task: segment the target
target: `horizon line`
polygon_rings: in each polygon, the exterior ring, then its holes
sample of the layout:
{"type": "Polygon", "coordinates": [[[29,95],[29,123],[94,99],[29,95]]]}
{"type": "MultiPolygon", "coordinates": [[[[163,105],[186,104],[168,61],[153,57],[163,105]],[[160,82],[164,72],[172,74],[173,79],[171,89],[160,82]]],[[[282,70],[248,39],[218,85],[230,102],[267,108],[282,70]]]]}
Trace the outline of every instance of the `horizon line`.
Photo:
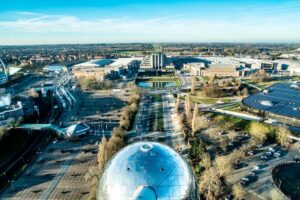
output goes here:
{"type": "Polygon", "coordinates": [[[289,44],[300,45],[300,40],[299,42],[295,42],[273,41],[269,41],[263,42],[257,41],[249,42],[243,41],[239,42],[239,41],[232,42],[228,42],[222,41],[224,42],[218,41],[220,42],[215,41],[213,42],[105,42],[85,43],[43,43],[37,44],[39,43],[33,44],[0,44],[0,47],[7,46],[45,46],[64,45],[94,45],[113,44],[289,44]]]}

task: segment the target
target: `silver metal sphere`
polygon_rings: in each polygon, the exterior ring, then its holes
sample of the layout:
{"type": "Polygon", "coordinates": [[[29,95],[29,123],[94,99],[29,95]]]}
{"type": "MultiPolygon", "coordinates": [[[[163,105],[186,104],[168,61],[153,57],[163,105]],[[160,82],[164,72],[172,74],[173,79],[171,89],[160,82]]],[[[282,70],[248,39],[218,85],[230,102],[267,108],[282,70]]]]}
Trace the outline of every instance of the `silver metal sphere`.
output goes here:
{"type": "Polygon", "coordinates": [[[97,198],[99,200],[198,200],[198,193],[195,179],[190,168],[183,158],[179,154],[169,147],[160,143],[150,142],[137,142],[126,147],[116,154],[112,160],[108,164],[99,183],[97,198]]]}

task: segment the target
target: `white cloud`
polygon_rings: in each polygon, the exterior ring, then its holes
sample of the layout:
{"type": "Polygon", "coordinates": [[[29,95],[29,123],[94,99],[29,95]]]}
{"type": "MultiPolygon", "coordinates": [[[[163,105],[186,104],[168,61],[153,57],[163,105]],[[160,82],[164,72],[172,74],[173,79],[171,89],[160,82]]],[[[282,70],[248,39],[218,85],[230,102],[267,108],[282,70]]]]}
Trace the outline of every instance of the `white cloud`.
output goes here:
{"type": "MultiPolygon", "coordinates": [[[[6,21],[0,20],[0,44],[7,44],[8,40],[22,41],[22,35],[26,35],[27,40],[32,40],[32,43],[41,41],[41,37],[45,37],[45,35],[52,37],[58,35],[57,42],[62,41],[72,42],[70,39],[80,43],[89,42],[168,42],[227,41],[242,41],[246,42],[257,41],[300,41],[300,27],[298,26],[299,20],[293,16],[288,15],[284,16],[280,15],[273,15],[265,17],[256,14],[252,15],[246,14],[235,19],[217,19],[200,16],[197,18],[187,18],[181,15],[167,16],[156,18],[141,19],[125,17],[119,18],[106,18],[90,20],[85,20],[74,16],[60,15],[46,15],[35,13],[20,13],[20,18],[16,20],[6,21]],[[40,35],[40,38],[30,37],[30,35],[40,35]],[[72,37],[68,37],[71,33],[72,37]]],[[[49,39],[48,42],[55,43],[55,39],[49,39]]],[[[47,42],[47,37],[42,40],[47,42]]]]}

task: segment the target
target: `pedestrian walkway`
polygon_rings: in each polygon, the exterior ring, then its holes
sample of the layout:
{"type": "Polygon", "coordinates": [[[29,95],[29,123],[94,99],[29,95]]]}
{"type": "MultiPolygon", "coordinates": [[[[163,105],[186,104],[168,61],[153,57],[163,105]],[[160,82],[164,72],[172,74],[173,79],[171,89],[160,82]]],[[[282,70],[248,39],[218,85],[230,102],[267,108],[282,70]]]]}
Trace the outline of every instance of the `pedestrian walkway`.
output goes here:
{"type": "Polygon", "coordinates": [[[60,135],[65,135],[66,133],[66,128],[62,128],[58,126],[51,124],[23,124],[16,128],[18,128],[32,130],[52,130],[59,134],[60,135]]]}

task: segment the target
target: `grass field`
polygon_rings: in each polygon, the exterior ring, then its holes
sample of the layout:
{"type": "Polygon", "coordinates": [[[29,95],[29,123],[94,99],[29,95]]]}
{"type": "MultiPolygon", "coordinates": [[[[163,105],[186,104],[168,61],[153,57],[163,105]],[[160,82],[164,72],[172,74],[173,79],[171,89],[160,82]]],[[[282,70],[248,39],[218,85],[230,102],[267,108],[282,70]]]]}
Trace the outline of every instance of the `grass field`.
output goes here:
{"type": "Polygon", "coordinates": [[[244,132],[248,132],[249,131],[249,127],[251,123],[251,121],[242,119],[235,117],[233,117],[225,115],[218,114],[214,114],[213,117],[215,122],[221,127],[225,129],[239,128],[240,129],[244,131],[244,132]]]}
{"type": "Polygon", "coordinates": [[[163,109],[162,100],[162,96],[158,94],[157,94],[153,96],[153,107],[156,108],[151,110],[150,119],[150,127],[151,131],[162,131],[164,128],[164,122],[163,109]]]}
{"type": "Polygon", "coordinates": [[[256,81],[250,80],[243,80],[246,82],[254,85],[262,89],[264,89],[268,87],[277,83],[284,82],[286,82],[291,79],[291,80],[298,81],[300,80],[300,77],[296,76],[294,77],[286,77],[274,78],[271,80],[256,81]]]}
{"type": "MultiPolygon", "coordinates": [[[[221,99],[217,98],[209,98],[203,97],[191,96],[191,99],[193,103],[204,104],[215,104],[221,99]]],[[[229,98],[222,98],[221,100],[224,102],[229,102],[233,99],[229,98]]]]}
{"type": "Polygon", "coordinates": [[[267,81],[263,82],[265,81],[260,82],[246,81],[249,83],[255,85],[260,88],[263,89],[264,89],[270,86],[280,82],[284,82],[281,80],[275,80],[273,81],[267,81]]]}

